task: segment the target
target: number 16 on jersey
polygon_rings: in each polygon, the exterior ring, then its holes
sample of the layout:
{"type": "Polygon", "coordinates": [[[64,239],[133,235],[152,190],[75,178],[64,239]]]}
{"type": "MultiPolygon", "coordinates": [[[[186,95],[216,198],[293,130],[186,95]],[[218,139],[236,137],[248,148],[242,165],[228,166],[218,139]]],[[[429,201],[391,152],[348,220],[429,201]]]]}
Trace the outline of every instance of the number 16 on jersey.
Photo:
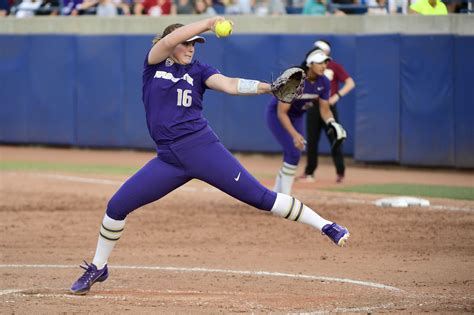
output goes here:
{"type": "Polygon", "coordinates": [[[179,106],[190,107],[192,103],[192,96],[191,94],[192,90],[186,90],[188,89],[183,90],[181,89],[177,89],[177,106],[179,106]]]}

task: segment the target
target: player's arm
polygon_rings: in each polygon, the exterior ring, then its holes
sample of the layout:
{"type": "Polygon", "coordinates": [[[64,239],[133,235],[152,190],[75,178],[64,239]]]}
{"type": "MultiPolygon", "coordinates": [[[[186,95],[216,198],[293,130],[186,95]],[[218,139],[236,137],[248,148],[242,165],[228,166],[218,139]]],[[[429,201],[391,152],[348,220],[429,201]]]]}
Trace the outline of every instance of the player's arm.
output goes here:
{"type": "Polygon", "coordinates": [[[326,124],[327,128],[326,131],[332,148],[338,147],[346,139],[347,135],[345,130],[342,125],[335,121],[334,117],[330,109],[329,100],[320,99],[319,103],[319,107],[321,116],[326,124]]]}
{"type": "Polygon", "coordinates": [[[225,76],[221,74],[214,74],[208,78],[204,83],[211,89],[222,92],[232,95],[255,95],[262,94],[271,93],[271,87],[269,83],[262,82],[255,80],[250,80],[238,78],[233,78],[225,76]]]}
{"type": "Polygon", "coordinates": [[[277,116],[280,122],[286,131],[290,134],[293,139],[293,142],[296,148],[300,150],[304,150],[305,146],[305,140],[303,136],[295,129],[288,115],[288,111],[291,109],[291,104],[286,103],[279,101],[277,107],[277,116]]]}
{"type": "Polygon", "coordinates": [[[169,57],[177,45],[184,42],[192,37],[207,31],[212,30],[215,24],[218,20],[223,20],[223,18],[219,16],[210,18],[191,23],[181,27],[175,30],[163,38],[158,41],[151,49],[148,56],[148,62],[150,65],[159,63],[169,57]]]}
{"type": "MultiPolygon", "coordinates": [[[[320,114],[323,119],[323,121],[327,123],[330,120],[334,120],[334,117],[330,109],[330,105],[328,100],[319,99],[319,108],[320,114]]],[[[316,105],[318,102],[318,100],[316,100],[316,105]]]]}
{"type": "Polygon", "coordinates": [[[343,84],[342,88],[334,92],[336,93],[329,98],[329,102],[331,106],[338,102],[346,95],[355,88],[355,81],[350,76],[344,68],[344,67],[338,64],[336,64],[334,69],[336,82],[343,82],[343,84]]]}

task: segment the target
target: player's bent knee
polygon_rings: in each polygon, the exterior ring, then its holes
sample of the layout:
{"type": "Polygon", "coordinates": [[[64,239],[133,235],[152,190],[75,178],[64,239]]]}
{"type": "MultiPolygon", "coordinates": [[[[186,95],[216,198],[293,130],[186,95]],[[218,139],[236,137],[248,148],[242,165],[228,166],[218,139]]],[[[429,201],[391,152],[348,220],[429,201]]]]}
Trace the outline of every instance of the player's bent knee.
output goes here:
{"type": "Polygon", "coordinates": [[[117,200],[113,198],[108,202],[106,213],[109,217],[115,220],[124,220],[129,213],[133,211],[126,208],[117,200]]]}

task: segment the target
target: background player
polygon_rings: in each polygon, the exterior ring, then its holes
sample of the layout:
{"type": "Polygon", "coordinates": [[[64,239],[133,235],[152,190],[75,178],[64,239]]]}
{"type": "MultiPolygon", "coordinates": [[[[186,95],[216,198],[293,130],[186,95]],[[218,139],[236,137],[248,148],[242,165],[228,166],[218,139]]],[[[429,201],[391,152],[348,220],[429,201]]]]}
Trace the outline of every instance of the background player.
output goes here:
{"type": "MultiPolygon", "coordinates": [[[[326,128],[327,120],[321,116],[320,111],[313,107],[308,110],[306,121],[307,153],[307,163],[304,174],[299,178],[309,181],[314,181],[314,172],[317,168],[318,162],[319,141],[320,137],[321,129],[326,128]]],[[[337,102],[351,91],[355,86],[355,82],[349,75],[343,66],[331,59],[328,63],[324,74],[329,79],[331,88],[331,95],[329,99],[330,109],[336,122],[339,122],[337,106],[337,102]],[[338,88],[342,82],[342,88],[338,88]]],[[[341,145],[331,145],[331,152],[332,157],[336,170],[336,181],[339,183],[343,181],[345,174],[345,167],[341,145]]],[[[310,54],[315,50],[322,49],[329,57],[331,52],[330,44],[327,41],[319,40],[314,43],[315,48],[307,53],[310,54]]]]}
{"type": "Polygon", "coordinates": [[[325,120],[334,123],[334,118],[329,108],[330,83],[328,79],[323,75],[327,64],[331,58],[325,54],[322,50],[316,50],[307,56],[303,65],[306,73],[303,94],[291,103],[284,103],[273,96],[267,108],[266,117],[268,126],[277,140],[281,145],[283,149],[283,164],[276,178],[275,185],[273,191],[290,195],[297,167],[301,156],[301,152],[304,150],[306,142],[303,136],[303,117],[305,112],[310,108],[315,108],[325,120]]]}
{"type": "Polygon", "coordinates": [[[137,208],[157,200],[195,177],[250,205],[288,219],[308,224],[327,235],[332,241],[341,247],[350,236],[347,229],[323,218],[296,198],[283,194],[273,192],[262,185],[243,167],[221,143],[202,115],[204,91],[208,88],[234,95],[251,95],[271,93],[271,85],[260,81],[226,77],[216,69],[193,59],[196,43],[204,43],[205,39],[198,35],[209,30],[215,31],[216,22],[223,19],[218,16],[186,25],[174,24],[167,27],[160,38],[156,38],[144,61],[143,82],[143,99],[148,130],[156,145],[158,156],[154,158],[123,184],[109,202],[102,223],[95,255],[91,265],[81,266],[87,271],[71,286],[71,291],[76,294],[86,294],[94,283],[106,280],[108,276],[107,262],[116,242],[123,232],[127,215],[137,208]]]}

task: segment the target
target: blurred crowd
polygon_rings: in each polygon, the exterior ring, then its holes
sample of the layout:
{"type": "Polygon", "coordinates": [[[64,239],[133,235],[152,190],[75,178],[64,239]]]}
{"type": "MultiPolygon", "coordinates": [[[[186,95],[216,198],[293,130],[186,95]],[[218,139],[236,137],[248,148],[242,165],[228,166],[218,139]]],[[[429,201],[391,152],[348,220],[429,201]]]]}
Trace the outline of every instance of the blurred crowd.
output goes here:
{"type": "Polygon", "coordinates": [[[0,16],[12,16],[20,18],[42,15],[69,15],[73,16],[84,15],[110,16],[125,15],[137,15],[154,16],[184,14],[228,15],[251,14],[258,16],[293,14],[313,15],[317,16],[332,15],[360,14],[381,15],[415,13],[409,8],[418,1],[433,2],[435,7],[437,2],[446,5],[448,13],[464,13],[468,4],[471,0],[424,0],[0,0],[0,16]]]}

